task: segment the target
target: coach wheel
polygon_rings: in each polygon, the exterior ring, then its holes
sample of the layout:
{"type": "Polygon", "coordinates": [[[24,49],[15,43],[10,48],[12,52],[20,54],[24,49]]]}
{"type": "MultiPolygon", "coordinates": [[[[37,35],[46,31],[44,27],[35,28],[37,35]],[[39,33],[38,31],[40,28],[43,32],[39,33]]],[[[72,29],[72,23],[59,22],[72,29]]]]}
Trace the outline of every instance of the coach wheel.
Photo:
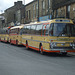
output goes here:
{"type": "Polygon", "coordinates": [[[26,49],[29,49],[27,40],[26,43],[26,49]]]}
{"type": "Polygon", "coordinates": [[[5,37],[4,40],[5,42],[5,37]]]}
{"type": "Polygon", "coordinates": [[[18,40],[16,40],[16,44],[18,47],[18,40]]]}
{"type": "Polygon", "coordinates": [[[1,42],[1,37],[0,40],[1,42]]]}
{"type": "Polygon", "coordinates": [[[40,46],[39,50],[40,52],[40,54],[44,55],[43,48],[43,46],[40,46]]]}
{"type": "Polygon", "coordinates": [[[67,52],[62,52],[62,55],[67,55],[67,52]]]}
{"type": "Polygon", "coordinates": [[[10,40],[10,44],[13,44],[11,42],[11,38],[10,40]]]}
{"type": "Polygon", "coordinates": [[[8,37],[7,42],[9,42],[9,38],[8,37]]]}

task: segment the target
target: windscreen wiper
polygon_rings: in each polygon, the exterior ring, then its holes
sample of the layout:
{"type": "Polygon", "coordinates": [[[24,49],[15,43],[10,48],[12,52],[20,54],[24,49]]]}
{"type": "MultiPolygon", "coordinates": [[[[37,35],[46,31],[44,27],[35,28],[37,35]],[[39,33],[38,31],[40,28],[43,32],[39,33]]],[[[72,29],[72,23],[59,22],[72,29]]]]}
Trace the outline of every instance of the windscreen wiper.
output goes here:
{"type": "Polygon", "coordinates": [[[63,35],[63,33],[65,29],[65,26],[62,31],[59,33],[57,37],[59,37],[62,33],[63,35]]]}
{"type": "MultiPolygon", "coordinates": [[[[64,31],[60,32],[58,36],[56,37],[58,37],[62,34],[63,34],[64,31]]],[[[70,33],[69,35],[66,36],[70,37],[70,33]]],[[[65,33],[64,32],[64,34],[65,34],[65,33]]]]}
{"type": "Polygon", "coordinates": [[[59,37],[63,32],[62,30],[58,35],[57,37],[59,37]]]}

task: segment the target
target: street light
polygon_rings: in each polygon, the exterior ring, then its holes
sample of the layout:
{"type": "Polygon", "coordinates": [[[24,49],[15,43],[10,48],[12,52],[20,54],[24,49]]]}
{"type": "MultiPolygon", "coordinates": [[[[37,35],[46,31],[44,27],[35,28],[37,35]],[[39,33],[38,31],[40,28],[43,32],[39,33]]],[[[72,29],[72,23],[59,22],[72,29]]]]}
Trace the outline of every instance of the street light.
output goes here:
{"type": "Polygon", "coordinates": [[[74,14],[74,25],[75,23],[75,8],[73,8],[74,14]]]}
{"type": "Polygon", "coordinates": [[[21,7],[22,11],[21,9],[21,15],[22,23],[25,23],[25,0],[23,0],[23,4],[24,4],[22,8],[21,7]]]}
{"type": "MultiPolygon", "coordinates": [[[[26,12],[26,6],[24,6],[24,22],[25,24],[25,22],[26,14],[25,16],[26,12]]],[[[25,0],[24,1],[24,5],[25,5],[25,0]]]]}
{"type": "Polygon", "coordinates": [[[38,23],[39,21],[39,0],[38,1],[38,23]]]}
{"type": "Polygon", "coordinates": [[[25,4],[25,0],[24,1],[24,6],[25,4]]]}

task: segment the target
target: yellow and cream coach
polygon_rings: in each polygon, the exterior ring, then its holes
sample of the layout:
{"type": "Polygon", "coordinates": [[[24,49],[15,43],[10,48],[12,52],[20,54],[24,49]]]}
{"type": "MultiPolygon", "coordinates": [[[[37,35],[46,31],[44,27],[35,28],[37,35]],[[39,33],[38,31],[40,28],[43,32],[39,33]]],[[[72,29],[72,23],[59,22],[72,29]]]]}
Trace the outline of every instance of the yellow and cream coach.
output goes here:
{"type": "Polygon", "coordinates": [[[67,19],[54,19],[52,20],[40,22],[38,22],[27,24],[25,24],[22,31],[22,44],[26,46],[26,48],[31,48],[35,50],[40,51],[41,55],[42,54],[45,52],[58,52],[63,54],[67,54],[67,52],[75,52],[75,26],[72,21],[73,20],[67,19]]]}

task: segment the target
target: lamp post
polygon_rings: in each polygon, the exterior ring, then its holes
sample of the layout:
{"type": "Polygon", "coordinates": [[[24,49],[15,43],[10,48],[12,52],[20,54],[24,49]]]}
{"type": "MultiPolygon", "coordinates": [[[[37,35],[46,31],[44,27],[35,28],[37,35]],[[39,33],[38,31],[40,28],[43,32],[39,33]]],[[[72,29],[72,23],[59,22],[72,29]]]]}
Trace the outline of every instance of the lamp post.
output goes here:
{"type": "Polygon", "coordinates": [[[73,8],[74,14],[74,25],[75,23],[75,8],[73,8]]]}
{"type": "Polygon", "coordinates": [[[23,0],[23,4],[24,4],[22,8],[22,22],[25,23],[25,10],[26,12],[25,5],[25,0],[23,0]]]}
{"type": "Polygon", "coordinates": [[[24,1],[24,6],[25,4],[25,0],[24,1]]]}
{"type": "Polygon", "coordinates": [[[39,0],[38,1],[38,23],[39,21],[39,0]]]}

